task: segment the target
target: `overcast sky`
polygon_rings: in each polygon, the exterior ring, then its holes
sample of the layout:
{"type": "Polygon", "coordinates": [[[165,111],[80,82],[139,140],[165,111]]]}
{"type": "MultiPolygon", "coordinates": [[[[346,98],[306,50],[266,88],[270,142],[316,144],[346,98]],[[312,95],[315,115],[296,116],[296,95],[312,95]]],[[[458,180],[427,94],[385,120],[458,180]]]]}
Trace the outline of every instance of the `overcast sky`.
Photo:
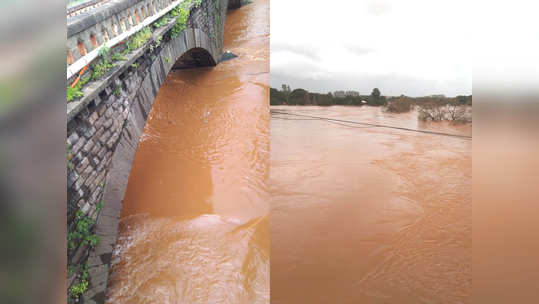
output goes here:
{"type": "Polygon", "coordinates": [[[280,88],[283,83],[289,84],[292,89],[301,87],[310,91],[325,92],[339,90],[356,90],[363,94],[369,94],[375,86],[385,95],[396,95],[421,96],[433,94],[443,94],[450,96],[472,94],[472,37],[469,1],[397,0],[271,0],[271,86],[280,88]]]}

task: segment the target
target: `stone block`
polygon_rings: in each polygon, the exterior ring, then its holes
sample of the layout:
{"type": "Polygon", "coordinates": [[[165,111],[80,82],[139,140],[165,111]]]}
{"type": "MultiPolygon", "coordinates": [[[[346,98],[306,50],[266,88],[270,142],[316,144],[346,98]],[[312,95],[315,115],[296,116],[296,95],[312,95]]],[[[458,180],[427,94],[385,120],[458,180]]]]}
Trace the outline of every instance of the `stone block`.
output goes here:
{"type": "Polygon", "coordinates": [[[90,193],[93,190],[95,190],[95,179],[97,178],[97,174],[96,171],[92,171],[89,176],[86,180],[84,184],[85,185],[90,189],[90,193]],[[94,188],[94,189],[92,189],[92,185],[94,188]]]}
{"type": "Polygon", "coordinates": [[[67,186],[68,188],[72,187],[75,182],[79,177],[79,176],[75,170],[70,170],[67,177],[67,186]]]}
{"type": "Polygon", "coordinates": [[[119,137],[119,132],[116,132],[107,142],[106,144],[109,149],[111,149],[115,146],[114,145],[119,137]]]}
{"type": "Polygon", "coordinates": [[[103,159],[103,158],[105,155],[106,151],[106,147],[102,146],[98,153],[97,152],[97,156],[101,159],[103,159]]]}
{"type": "Polygon", "coordinates": [[[98,128],[98,129],[94,135],[94,140],[97,144],[99,142],[98,139],[101,138],[101,137],[105,131],[106,130],[102,127],[98,128]]]}
{"type": "Polygon", "coordinates": [[[109,118],[112,116],[113,112],[113,111],[112,107],[108,107],[106,111],[105,110],[105,115],[108,119],[109,118]]]}
{"type": "MultiPolygon", "coordinates": [[[[99,95],[97,95],[94,100],[94,104],[97,106],[100,105],[100,104],[102,100],[99,95]]],[[[99,115],[101,115],[100,113],[99,115]]]]}
{"type": "Polygon", "coordinates": [[[94,133],[96,132],[96,128],[93,126],[91,126],[85,130],[84,135],[87,138],[91,138],[94,133]]]}
{"type": "Polygon", "coordinates": [[[81,174],[87,167],[89,163],[89,161],[87,157],[84,157],[80,163],[76,166],[75,170],[76,170],[78,174],[81,174]]]}
{"type": "Polygon", "coordinates": [[[90,175],[94,169],[91,165],[88,165],[86,168],[81,174],[82,179],[86,180],[90,175]]]}
{"type": "MultiPolygon", "coordinates": [[[[91,206],[90,204],[86,202],[81,208],[80,210],[85,214],[88,214],[90,210],[91,206]]],[[[83,201],[82,199],[81,201],[83,201]]]]}
{"type": "Polygon", "coordinates": [[[85,145],[82,150],[85,153],[89,153],[92,149],[94,145],[94,143],[92,139],[89,139],[85,145]]]}
{"type": "Polygon", "coordinates": [[[95,142],[94,145],[94,146],[91,151],[92,156],[93,155],[97,155],[97,154],[101,148],[101,144],[99,142],[95,142]]]}
{"type": "Polygon", "coordinates": [[[106,118],[103,114],[95,123],[94,125],[97,130],[98,128],[98,132],[100,128],[101,129],[103,125],[106,120],[106,118]]]}
{"type": "Polygon", "coordinates": [[[76,191],[82,190],[81,189],[81,188],[84,183],[84,182],[83,178],[78,178],[80,179],[77,179],[73,186],[76,191]]]}
{"type": "Polygon", "coordinates": [[[99,117],[98,113],[96,112],[94,112],[89,116],[88,121],[91,125],[93,125],[99,117]]]}
{"type": "Polygon", "coordinates": [[[97,109],[98,115],[101,116],[104,114],[107,108],[105,104],[100,104],[98,108],[97,109]]]}
{"type": "Polygon", "coordinates": [[[72,153],[75,154],[79,152],[81,148],[85,145],[86,141],[82,136],[71,149],[72,153]]]}
{"type": "Polygon", "coordinates": [[[71,147],[76,144],[79,139],[78,133],[74,132],[67,138],[67,144],[71,147]]]}
{"type": "Polygon", "coordinates": [[[111,135],[110,131],[107,130],[99,139],[100,142],[104,145],[106,144],[111,135]]]}
{"type": "Polygon", "coordinates": [[[105,170],[106,162],[107,164],[106,160],[102,160],[104,161],[101,161],[98,165],[96,169],[97,172],[100,172],[105,170]]]}
{"type": "Polygon", "coordinates": [[[103,127],[107,129],[111,127],[112,125],[114,120],[111,118],[107,118],[103,124],[103,127]]]}

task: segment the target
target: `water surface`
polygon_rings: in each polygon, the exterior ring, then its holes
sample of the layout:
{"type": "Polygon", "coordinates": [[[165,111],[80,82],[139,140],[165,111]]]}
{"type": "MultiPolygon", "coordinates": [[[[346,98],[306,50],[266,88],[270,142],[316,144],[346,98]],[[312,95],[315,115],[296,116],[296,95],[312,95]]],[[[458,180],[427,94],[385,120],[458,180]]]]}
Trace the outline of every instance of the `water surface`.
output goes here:
{"type": "Polygon", "coordinates": [[[269,303],[269,213],[267,180],[269,175],[269,60],[269,0],[258,0],[237,10],[229,11],[226,19],[224,48],[239,56],[235,59],[224,62],[213,68],[171,71],[160,90],[148,118],[133,164],[121,214],[120,231],[109,282],[109,303],[269,303]]]}
{"type": "MultiPolygon", "coordinates": [[[[271,119],[271,169],[269,182],[271,199],[271,303],[470,303],[471,283],[471,141],[452,137],[362,126],[273,113],[271,119]]],[[[471,136],[471,125],[454,126],[443,123],[419,123],[414,112],[402,114],[385,113],[381,108],[336,106],[328,107],[304,106],[271,106],[272,111],[285,111],[298,114],[397,126],[471,136]]]]}

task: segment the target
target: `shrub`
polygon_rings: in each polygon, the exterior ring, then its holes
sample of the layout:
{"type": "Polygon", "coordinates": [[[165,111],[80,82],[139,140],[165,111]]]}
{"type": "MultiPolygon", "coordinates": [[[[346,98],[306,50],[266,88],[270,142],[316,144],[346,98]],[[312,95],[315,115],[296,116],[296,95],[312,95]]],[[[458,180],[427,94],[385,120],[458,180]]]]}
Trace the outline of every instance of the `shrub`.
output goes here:
{"type": "Polygon", "coordinates": [[[399,98],[401,99],[394,100],[387,103],[386,109],[388,112],[397,113],[403,113],[411,111],[413,108],[413,104],[412,100],[405,98],[399,98]]]}

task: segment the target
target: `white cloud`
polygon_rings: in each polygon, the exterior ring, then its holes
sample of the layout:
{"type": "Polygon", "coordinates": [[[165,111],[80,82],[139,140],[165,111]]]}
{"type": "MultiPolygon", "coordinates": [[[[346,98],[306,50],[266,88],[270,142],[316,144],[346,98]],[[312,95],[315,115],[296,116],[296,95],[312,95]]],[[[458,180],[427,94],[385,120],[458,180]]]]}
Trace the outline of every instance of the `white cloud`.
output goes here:
{"type": "Polygon", "coordinates": [[[472,84],[472,34],[470,30],[470,11],[466,1],[388,0],[381,1],[365,0],[350,1],[346,0],[320,1],[304,0],[271,0],[271,85],[278,88],[283,81],[294,87],[301,85],[310,90],[319,91],[342,89],[356,89],[362,92],[370,91],[374,82],[386,95],[398,95],[405,92],[410,95],[442,93],[450,96],[460,94],[471,94],[472,84]]]}

